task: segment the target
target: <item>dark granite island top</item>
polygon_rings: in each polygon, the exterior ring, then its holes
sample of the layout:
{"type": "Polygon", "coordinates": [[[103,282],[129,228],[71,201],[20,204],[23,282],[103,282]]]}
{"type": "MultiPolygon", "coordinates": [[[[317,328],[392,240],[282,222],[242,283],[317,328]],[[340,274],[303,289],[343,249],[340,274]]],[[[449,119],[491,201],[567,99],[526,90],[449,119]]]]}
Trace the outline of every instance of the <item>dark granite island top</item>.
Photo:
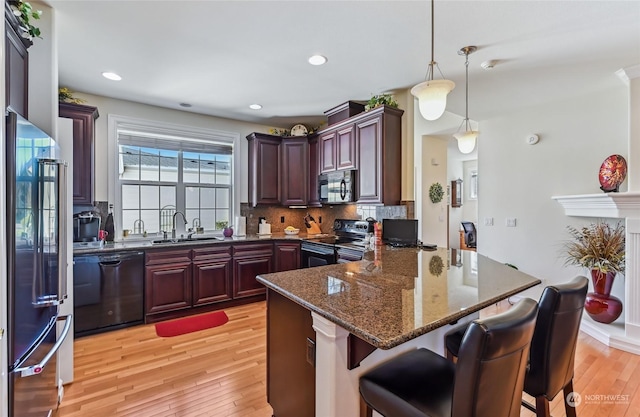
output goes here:
{"type": "Polygon", "coordinates": [[[495,303],[541,283],[538,279],[475,252],[444,249],[440,248],[434,251],[381,247],[378,251],[368,252],[363,261],[260,275],[256,279],[272,290],[334,323],[377,348],[390,349],[445,325],[456,321],[495,303]]]}

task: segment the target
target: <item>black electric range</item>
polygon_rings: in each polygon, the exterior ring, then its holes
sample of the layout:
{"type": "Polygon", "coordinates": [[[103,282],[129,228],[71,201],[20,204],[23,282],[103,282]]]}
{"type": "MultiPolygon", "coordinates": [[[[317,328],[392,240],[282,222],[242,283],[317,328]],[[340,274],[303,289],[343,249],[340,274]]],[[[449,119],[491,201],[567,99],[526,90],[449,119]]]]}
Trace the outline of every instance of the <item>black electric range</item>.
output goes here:
{"type": "Polygon", "coordinates": [[[310,237],[302,241],[301,247],[302,265],[303,268],[346,262],[362,259],[368,243],[367,238],[373,231],[374,220],[365,220],[335,219],[333,227],[333,234],[310,237]]]}

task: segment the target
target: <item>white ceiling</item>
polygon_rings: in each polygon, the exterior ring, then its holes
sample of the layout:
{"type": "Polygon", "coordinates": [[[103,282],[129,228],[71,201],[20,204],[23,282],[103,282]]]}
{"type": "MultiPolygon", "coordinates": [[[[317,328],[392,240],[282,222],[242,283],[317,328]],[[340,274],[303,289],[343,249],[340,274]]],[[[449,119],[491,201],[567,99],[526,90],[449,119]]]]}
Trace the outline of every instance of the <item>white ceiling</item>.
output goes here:
{"type": "MultiPolygon", "coordinates": [[[[187,111],[284,127],[300,122],[313,126],[325,120],[322,112],[348,100],[366,100],[373,94],[407,88],[424,80],[431,52],[430,2],[426,1],[154,1],[48,0],[55,10],[59,37],[59,83],[73,90],[182,110],[180,102],[193,104],[187,111]],[[328,57],[328,63],[319,67],[308,65],[307,58],[317,52],[328,57]],[[124,77],[120,82],[107,81],[99,74],[110,70],[124,77]],[[257,111],[248,109],[250,103],[261,103],[264,109],[257,111]]],[[[621,83],[614,73],[619,69],[640,64],[640,1],[484,1],[437,0],[435,6],[435,57],[444,76],[458,85],[449,96],[448,110],[464,116],[464,58],[456,53],[462,46],[477,45],[479,50],[470,57],[469,118],[480,121],[514,109],[587,93],[621,83]],[[491,58],[499,61],[492,71],[482,70],[480,63],[491,58]]]]}

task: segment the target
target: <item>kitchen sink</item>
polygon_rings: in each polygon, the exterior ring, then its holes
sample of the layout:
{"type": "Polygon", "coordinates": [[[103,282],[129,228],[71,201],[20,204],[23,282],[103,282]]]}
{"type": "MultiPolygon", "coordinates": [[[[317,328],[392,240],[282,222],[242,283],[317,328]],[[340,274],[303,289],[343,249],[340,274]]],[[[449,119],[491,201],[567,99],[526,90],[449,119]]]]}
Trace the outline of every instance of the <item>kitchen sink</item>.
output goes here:
{"type": "Polygon", "coordinates": [[[224,237],[220,236],[207,236],[209,237],[186,238],[181,238],[161,240],[152,240],[152,244],[156,245],[161,244],[171,244],[189,242],[211,241],[212,240],[224,240],[224,237]]]}

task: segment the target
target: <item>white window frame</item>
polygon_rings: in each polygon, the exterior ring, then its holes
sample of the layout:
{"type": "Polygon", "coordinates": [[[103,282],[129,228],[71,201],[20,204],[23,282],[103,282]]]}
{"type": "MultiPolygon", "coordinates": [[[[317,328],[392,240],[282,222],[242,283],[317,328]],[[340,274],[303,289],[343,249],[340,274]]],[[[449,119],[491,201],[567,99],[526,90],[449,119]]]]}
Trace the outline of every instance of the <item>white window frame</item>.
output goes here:
{"type": "MultiPolygon", "coordinates": [[[[231,177],[232,189],[229,221],[233,224],[233,220],[240,212],[240,176],[239,171],[241,154],[240,133],[232,132],[142,119],[113,114],[108,114],[108,167],[107,171],[108,179],[108,196],[109,204],[114,204],[115,241],[122,240],[121,193],[118,186],[119,180],[119,163],[118,132],[124,130],[146,131],[168,139],[174,138],[178,139],[185,138],[195,141],[204,142],[221,142],[233,147],[233,160],[231,177]]],[[[185,198],[178,195],[177,198],[185,198]]]]}
{"type": "Polygon", "coordinates": [[[477,169],[473,169],[469,171],[469,199],[472,200],[477,200],[478,198],[478,173],[477,169]]]}

